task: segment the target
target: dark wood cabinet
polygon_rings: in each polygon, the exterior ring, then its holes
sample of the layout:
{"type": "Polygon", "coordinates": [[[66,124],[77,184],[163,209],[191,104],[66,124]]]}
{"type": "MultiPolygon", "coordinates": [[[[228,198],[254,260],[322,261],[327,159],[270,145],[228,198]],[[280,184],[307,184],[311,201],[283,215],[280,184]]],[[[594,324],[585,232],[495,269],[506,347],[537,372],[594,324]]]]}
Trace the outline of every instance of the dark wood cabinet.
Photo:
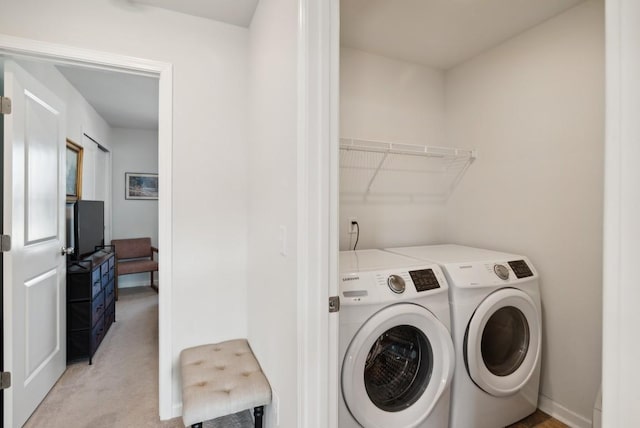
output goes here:
{"type": "Polygon", "coordinates": [[[67,358],[68,362],[86,358],[92,363],[92,358],[113,322],[115,322],[115,251],[105,248],[81,260],[70,263],[67,267],[67,358]]]}

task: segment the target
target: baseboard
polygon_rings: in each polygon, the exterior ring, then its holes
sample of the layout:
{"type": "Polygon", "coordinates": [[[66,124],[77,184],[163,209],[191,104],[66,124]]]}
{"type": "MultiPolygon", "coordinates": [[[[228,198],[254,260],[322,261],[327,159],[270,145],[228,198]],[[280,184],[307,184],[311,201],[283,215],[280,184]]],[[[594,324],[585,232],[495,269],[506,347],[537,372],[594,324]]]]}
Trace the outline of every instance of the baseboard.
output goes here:
{"type": "Polygon", "coordinates": [[[179,404],[174,404],[172,407],[172,418],[181,417],[182,415],[182,403],[177,403],[179,404]]]}
{"type": "Polygon", "coordinates": [[[592,422],[590,418],[586,418],[578,414],[555,402],[549,398],[543,395],[539,395],[538,407],[544,412],[573,428],[592,428],[592,422]]]}

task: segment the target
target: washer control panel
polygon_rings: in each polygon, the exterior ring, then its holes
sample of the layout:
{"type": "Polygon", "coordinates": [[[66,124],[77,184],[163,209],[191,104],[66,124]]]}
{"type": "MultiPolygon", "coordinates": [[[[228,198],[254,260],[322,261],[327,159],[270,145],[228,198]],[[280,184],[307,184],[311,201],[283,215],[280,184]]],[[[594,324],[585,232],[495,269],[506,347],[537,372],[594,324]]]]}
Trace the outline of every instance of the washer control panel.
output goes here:
{"type": "Polygon", "coordinates": [[[439,266],[432,264],[428,264],[402,269],[395,268],[382,270],[342,273],[340,280],[340,292],[342,300],[340,304],[372,304],[380,302],[388,302],[401,301],[443,293],[447,296],[448,284],[447,279],[439,266]]]}
{"type": "Polygon", "coordinates": [[[409,271],[409,273],[414,283],[417,292],[420,292],[440,288],[440,285],[433,270],[434,269],[421,269],[423,270],[409,271]]]}
{"type": "Polygon", "coordinates": [[[404,292],[405,290],[405,282],[404,280],[401,276],[393,274],[387,278],[387,284],[390,290],[396,294],[400,294],[404,292]]]}

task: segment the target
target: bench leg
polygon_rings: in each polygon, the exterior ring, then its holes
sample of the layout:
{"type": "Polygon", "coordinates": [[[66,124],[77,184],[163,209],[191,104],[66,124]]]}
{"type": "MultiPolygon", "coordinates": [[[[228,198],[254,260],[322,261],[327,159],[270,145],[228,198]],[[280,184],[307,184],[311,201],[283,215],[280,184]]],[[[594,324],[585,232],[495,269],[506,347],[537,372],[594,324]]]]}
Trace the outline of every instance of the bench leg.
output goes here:
{"type": "Polygon", "coordinates": [[[191,425],[191,428],[201,428],[203,427],[203,423],[201,422],[199,423],[198,423],[191,425]]]}
{"type": "Polygon", "coordinates": [[[263,426],[263,422],[264,406],[254,407],[255,428],[262,428],[263,426]]]}

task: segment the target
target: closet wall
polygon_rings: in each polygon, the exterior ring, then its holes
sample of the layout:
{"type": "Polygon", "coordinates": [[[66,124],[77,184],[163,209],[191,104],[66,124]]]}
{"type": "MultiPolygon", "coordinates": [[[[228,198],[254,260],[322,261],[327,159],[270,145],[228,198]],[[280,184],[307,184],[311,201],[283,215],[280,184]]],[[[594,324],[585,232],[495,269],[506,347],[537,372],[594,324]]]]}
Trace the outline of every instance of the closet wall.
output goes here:
{"type": "Polygon", "coordinates": [[[341,201],[340,248],[349,249],[348,219],[356,216],[361,226],[359,248],[450,242],[524,254],[530,258],[541,274],[544,333],[540,406],[577,426],[588,427],[601,373],[601,315],[604,86],[604,1],[589,0],[446,72],[430,68],[343,48],[341,68],[341,136],[478,149],[478,157],[446,203],[341,201]]]}
{"type": "Polygon", "coordinates": [[[603,157],[604,120],[604,18],[602,1],[593,0],[584,3],[446,73],[446,103],[448,140],[451,145],[472,145],[478,149],[479,156],[450,199],[447,209],[448,239],[453,242],[521,253],[528,256],[540,272],[543,312],[543,350],[541,396],[566,409],[566,416],[580,426],[588,426],[601,374],[603,157]]]}
{"type": "MultiPolygon", "coordinates": [[[[340,137],[413,144],[445,145],[444,118],[444,75],[442,71],[420,65],[368,53],[342,46],[340,59],[340,137]]],[[[356,218],[360,227],[359,248],[382,248],[386,246],[418,244],[425,241],[438,242],[443,239],[445,227],[445,205],[441,203],[430,203],[411,201],[406,198],[385,198],[367,199],[353,197],[342,198],[340,206],[340,250],[352,249],[357,236],[346,233],[350,218],[356,218]]],[[[346,188],[343,180],[341,187],[346,188]]]]}

